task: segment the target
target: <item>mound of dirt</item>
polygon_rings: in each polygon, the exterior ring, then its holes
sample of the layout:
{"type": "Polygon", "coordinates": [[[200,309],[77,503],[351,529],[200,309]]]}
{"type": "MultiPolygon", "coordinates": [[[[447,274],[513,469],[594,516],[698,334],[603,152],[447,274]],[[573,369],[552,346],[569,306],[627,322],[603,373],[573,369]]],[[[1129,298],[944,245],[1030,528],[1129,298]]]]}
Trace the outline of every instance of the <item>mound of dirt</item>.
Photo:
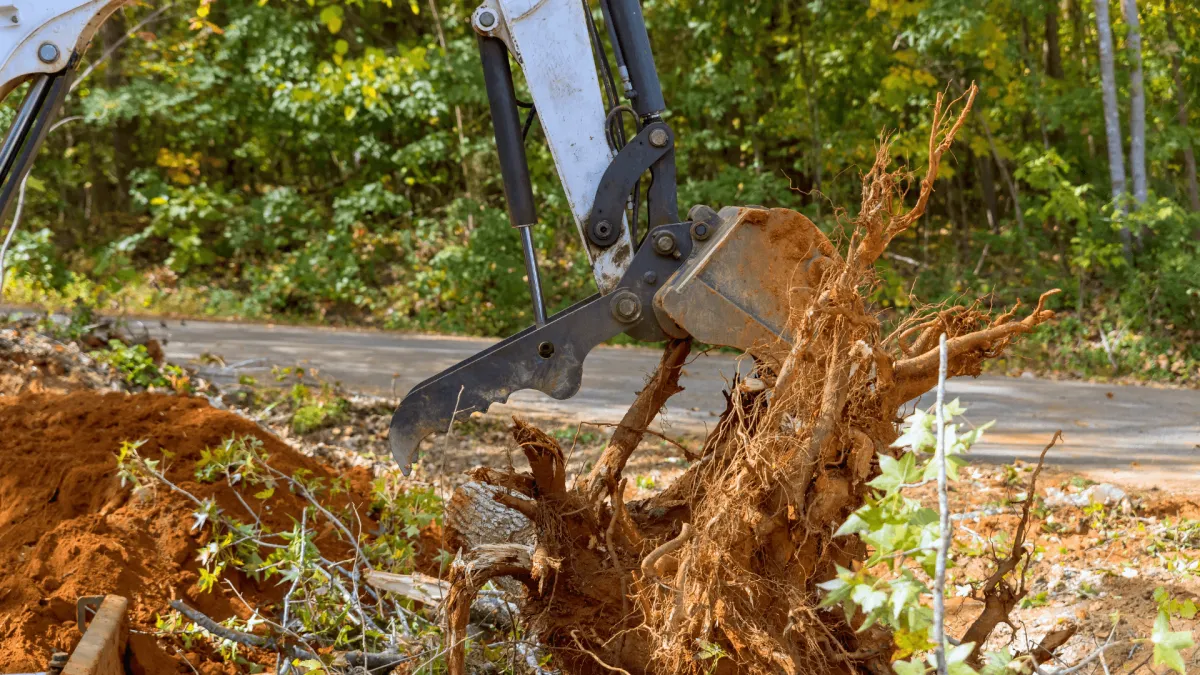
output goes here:
{"type": "MultiPolygon", "coordinates": [[[[198,483],[192,473],[201,451],[233,435],[261,438],[272,466],[290,475],[301,469],[332,479],[330,469],[298,453],[250,421],[228,412],[213,409],[204,398],[78,391],[68,395],[42,394],[0,397],[0,555],[0,672],[41,671],[53,650],[69,651],[80,638],[75,622],[75,600],[84,595],[117,594],[130,598],[131,629],[153,632],[157,614],[166,614],[169,599],[182,599],[212,617],[250,616],[245,604],[223,583],[210,593],[199,592],[195,552],[208,535],[192,531],[194,505],[183,496],[162,488],[150,499],[137,498],[119,484],[115,454],[123,440],[147,440],[139,452],[148,459],[162,459],[164,450],[174,453],[159,465],[169,480],[200,498],[212,498],[225,512],[250,519],[234,494],[222,484],[198,483]]],[[[132,671],[151,673],[192,672],[173,646],[136,632],[130,635],[132,671]]],[[[280,489],[267,504],[247,496],[250,505],[262,514],[264,524],[276,531],[291,528],[303,505],[302,498],[280,489]]],[[[260,583],[231,574],[226,576],[249,603],[264,609],[278,602],[285,591],[273,580],[260,583]]],[[[353,489],[347,499],[367,505],[370,478],[363,470],[349,472],[353,489]]],[[[317,539],[329,556],[342,557],[350,550],[330,530],[317,539]]],[[[233,671],[231,666],[200,662],[203,675],[233,671]]],[[[194,665],[206,655],[191,653],[187,657],[194,665]]]]}

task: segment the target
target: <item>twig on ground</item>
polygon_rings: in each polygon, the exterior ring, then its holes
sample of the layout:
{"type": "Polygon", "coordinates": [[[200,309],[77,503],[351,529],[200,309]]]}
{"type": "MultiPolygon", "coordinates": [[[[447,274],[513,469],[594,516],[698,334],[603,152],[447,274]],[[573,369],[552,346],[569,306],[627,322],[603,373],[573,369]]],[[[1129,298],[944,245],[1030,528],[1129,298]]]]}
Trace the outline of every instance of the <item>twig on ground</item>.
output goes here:
{"type": "Polygon", "coordinates": [[[1071,675],[1081,670],[1096,661],[1103,659],[1103,655],[1108,649],[1138,644],[1139,640],[1127,640],[1119,642],[1108,643],[1095,650],[1083,659],[1072,666],[1061,670],[1050,671],[1044,670],[1035,660],[1034,667],[1035,672],[1039,675],[1071,675]]]}
{"type": "Polygon", "coordinates": [[[1047,453],[1062,437],[1062,430],[1057,430],[1040,454],[1038,463],[1031,477],[1026,499],[1023,504],[1021,517],[1012,540],[1012,548],[1008,557],[997,562],[996,570],[984,581],[982,589],[985,608],[963,635],[960,641],[974,643],[974,648],[968,659],[968,663],[977,665],[982,646],[999,623],[1009,623],[1009,614],[1025,594],[1023,575],[1018,577],[1016,588],[1009,586],[1004,579],[1031,553],[1025,549],[1025,540],[1031,519],[1037,480],[1044,467],[1044,461],[1047,453]]]}
{"type": "Polygon", "coordinates": [[[290,601],[299,583],[304,564],[304,557],[307,547],[304,538],[304,533],[306,529],[307,508],[302,509],[302,516],[300,532],[301,534],[301,543],[297,573],[287,593],[284,598],[283,605],[282,625],[287,628],[289,621],[290,601]]]}
{"type": "Polygon", "coordinates": [[[597,655],[584,647],[578,638],[577,631],[572,630],[571,635],[580,651],[586,654],[599,665],[608,671],[620,673],[623,675],[631,675],[630,672],[622,668],[610,665],[606,663],[597,655]]]}
{"type": "Polygon", "coordinates": [[[178,600],[171,600],[169,605],[185,617],[195,623],[208,632],[216,636],[245,646],[268,649],[273,649],[277,646],[274,638],[239,631],[223,626],[216,621],[199,611],[178,600]]]}
{"type": "Polygon", "coordinates": [[[191,671],[197,675],[201,675],[200,674],[195,667],[186,656],[180,648],[174,647],[175,652],[184,663],[188,666],[191,671]]]}

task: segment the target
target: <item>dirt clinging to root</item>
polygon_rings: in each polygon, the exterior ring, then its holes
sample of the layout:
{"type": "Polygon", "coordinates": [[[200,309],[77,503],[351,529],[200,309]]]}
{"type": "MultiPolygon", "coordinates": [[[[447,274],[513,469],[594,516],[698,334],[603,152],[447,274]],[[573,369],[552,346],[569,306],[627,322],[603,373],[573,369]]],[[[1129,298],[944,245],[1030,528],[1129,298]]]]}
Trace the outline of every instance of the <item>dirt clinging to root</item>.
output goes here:
{"type": "MultiPolygon", "coordinates": [[[[136,631],[154,631],[156,616],[167,612],[170,599],[181,599],[212,617],[249,617],[247,608],[224,583],[207,593],[198,590],[196,551],[208,534],[192,531],[194,504],[162,487],[149,498],[136,497],[119,484],[115,454],[123,441],[146,440],[139,452],[147,459],[163,459],[160,468],[169,480],[202,499],[212,498],[223,511],[248,519],[248,514],[224,484],[197,483],[192,471],[201,451],[235,435],[259,438],[272,466],[290,476],[302,468],[319,477],[333,478],[327,467],[300,454],[247,419],[211,407],[205,398],[78,391],[70,394],[30,394],[0,398],[0,598],[0,672],[42,671],[54,650],[70,651],[80,637],[75,625],[75,600],[84,595],[117,594],[130,598],[130,626],[136,631]]],[[[134,631],[130,642],[132,671],[152,673],[192,672],[174,645],[134,631]]],[[[245,496],[273,531],[291,528],[303,505],[300,497],[281,490],[267,503],[245,496]]],[[[272,580],[259,583],[231,572],[225,576],[251,605],[266,609],[281,599],[284,591],[272,580]]],[[[369,476],[351,471],[351,501],[367,503],[369,476]]],[[[185,654],[206,675],[232,671],[230,666],[207,660],[210,654],[185,654]]],[[[335,555],[349,550],[331,531],[317,538],[323,550],[335,555]]]]}

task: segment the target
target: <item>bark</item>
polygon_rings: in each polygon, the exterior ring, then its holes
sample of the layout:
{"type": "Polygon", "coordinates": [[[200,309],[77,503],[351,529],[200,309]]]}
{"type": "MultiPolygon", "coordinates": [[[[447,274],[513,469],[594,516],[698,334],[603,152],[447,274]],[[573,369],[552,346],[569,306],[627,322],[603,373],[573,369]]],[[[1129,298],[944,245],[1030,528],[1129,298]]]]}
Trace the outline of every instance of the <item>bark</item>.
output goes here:
{"type": "Polygon", "coordinates": [[[997,197],[994,173],[993,160],[990,154],[976,157],[978,166],[980,182],[990,232],[996,235],[999,231],[999,218],[997,197]]]}
{"type": "MultiPolygon", "coordinates": [[[[1109,0],[1094,0],[1098,40],[1098,44],[1105,126],[1109,163],[1110,181],[1113,201],[1119,204],[1124,200],[1126,192],[1126,177],[1115,75],[1112,33],[1109,15],[1109,0]]],[[[1127,226],[1122,225],[1120,232],[1126,259],[1132,259],[1132,238],[1127,226]]]]}
{"type": "Polygon", "coordinates": [[[690,339],[671,341],[665,350],[655,375],[641,392],[614,432],[603,454],[585,480],[585,493],[594,499],[615,489],[628,458],[641,442],[649,425],[670,397],[683,390],[678,384],[685,360],[690,351],[691,343],[690,339]]]}
{"type": "Polygon", "coordinates": [[[1139,14],[1136,0],[1122,0],[1124,15],[1128,26],[1127,47],[1131,64],[1130,87],[1131,120],[1130,125],[1131,142],[1130,151],[1130,169],[1132,177],[1134,198],[1139,206],[1145,203],[1148,197],[1147,175],[1145,155],[1145,97],[1143,77],[1142,52],[1139,14]]]}
{"type": "MultiPolygon", "coordinates": [[[[134,132],[129,121],[120,121],[114,127],[107,142],[99,140],[98,145],[110,144],[112,160],[108,171],[100,170],[96,172],[100,175],[110,174],[110,181],[94,187],[93,212],[102,217],[111,212],[125,212],[129,187],[126,178],[132,167],[131,139],[134,132]]],[[[103,53],[113,49],[104,68],[104,87],[114,91],[124,84],[123,67],[123,48],[117,46],[123,41],[126,29],[124,12],[118,11],[100,28],[99,35],[103,53]]],[[[93,162],[103,164],[103,160],[93,151],[93,162]]]]}
{"type": "Polygon", "coordinates": [[[1045,71],[1049,77],[1060,80],[1064,77],[1062,62],[1061,46],[1059,36],[1059,9],[1058,0],[1046,0],[1045,17],[1045,71]]]}
{"type": "Polygon", "coordinates": [[[985,114],[980,113],[979,119],[990,149],[991,154],[1005,184],[1008,189],[1013,204],[1014,214],[1017,221],[1018,231],[1023,240],[1025,235],[1025,223],[1020,198],[1019,188],[1004,164],[994,140],[985,114]]]}
{"type": "MultiPolygon", "coordinates": [[[[1189,125],[1189,114],[1186,94],[1183,84],[1181,70],[1180,47],[1174,21],[1174,14],[1170,0],[1165,0],[1165,15],[1167,36],[1173,47],[1171,55],[1171,65],[1177,105],[1177,121],[1182,129],[1187,130],[1189,125]]],[[[1186,186],[1190,208],[1194,211],[1200,211],[1200,189],[1197,182],[1197,171],[1194,151],[1189,137],[1184,143],[1183,154],[1186,186]]],[[[1200,239],[1200,228],[1195,231],[1195,238],[1200,239]]]]}

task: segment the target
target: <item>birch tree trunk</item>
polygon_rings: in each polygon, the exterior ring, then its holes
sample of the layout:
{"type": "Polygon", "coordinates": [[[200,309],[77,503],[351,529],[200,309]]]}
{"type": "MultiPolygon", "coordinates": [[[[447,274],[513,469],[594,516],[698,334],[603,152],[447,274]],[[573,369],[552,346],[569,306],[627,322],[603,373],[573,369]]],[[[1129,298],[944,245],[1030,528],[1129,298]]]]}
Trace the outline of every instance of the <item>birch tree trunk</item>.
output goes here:
{"type": "MultiPolygon", "coordinates": [[[[1186,96],[1181,73],[1180,47],[1170,0],[1164,1],[1167,37],[1174,46],[1171,53],[1171,64],[1177,104],[1177,122],[1184,129],[1188,129],[1189,115],[1186,96]]],[[[1195,154],[1189,138],[1185,143],[1183,150],[1186,186],[1191,211],[1200,211],[1200,187],[1198,187],[1195,154]]],[[[1196,234],[1200,239],[1200,229],[1196,234]]]]}
{"type": "MultiPolygon", "coordinates": [[[[1105,127],[1110,168],[1110,177],[1113,200],[1119,203],[1123,201],[1126,191],[1126,179],[1114,67],[1114,59],[1112,35],[1109,13],[1109,0],[1094,0],[1098,39],[1099,61],[1100,65],[1105,127]]],[[[1126,259],[1132,259],[1132,247],[1131,236],[1127,226],[1122,225],[1120,232],[1126,259]]]]}
{"type": "Polygon", "coordinates": [[[1143,77],[1142,53],[1139,14],[1136,0],[1122,0],[1124,14],[1128,27],[1127,46],[1131,64],[1130,87],[1131,118],[1130,125],[1131,140],[1130,155],[1130,169],[1132,177],[1134,198],[1139,206],[1147,200],[1148,194],[1145,152],[1145,98],[1143,77]]]}

